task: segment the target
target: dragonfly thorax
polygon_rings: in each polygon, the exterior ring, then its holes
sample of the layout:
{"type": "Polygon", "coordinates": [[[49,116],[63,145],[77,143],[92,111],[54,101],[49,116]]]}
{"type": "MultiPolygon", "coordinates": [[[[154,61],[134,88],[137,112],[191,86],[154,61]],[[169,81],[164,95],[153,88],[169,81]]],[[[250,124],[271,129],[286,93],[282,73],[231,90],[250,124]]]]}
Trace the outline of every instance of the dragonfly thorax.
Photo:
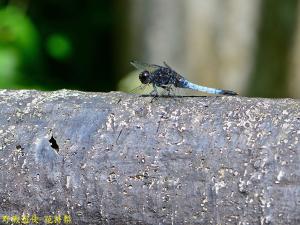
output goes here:
{"type": "Polygon", "coordinates": [[[152,76],[149,71],[146,70],[142,72],[139,74],[139,80],[142,82],[140,83],[147,84],[151,83],[152,79],[152,76]]]}

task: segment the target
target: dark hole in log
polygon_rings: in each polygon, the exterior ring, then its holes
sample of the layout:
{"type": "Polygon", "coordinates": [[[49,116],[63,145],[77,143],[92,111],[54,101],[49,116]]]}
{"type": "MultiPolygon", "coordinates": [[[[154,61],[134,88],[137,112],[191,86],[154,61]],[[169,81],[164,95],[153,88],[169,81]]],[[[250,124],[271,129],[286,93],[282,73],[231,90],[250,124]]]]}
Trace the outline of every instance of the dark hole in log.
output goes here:
{"type": "Polygon", "coordinates": [[[52,135],[49,141],[51,145],[51,147],[57,151],[58,152],[59,151],[59,147],[56,141],[52,135]]]}

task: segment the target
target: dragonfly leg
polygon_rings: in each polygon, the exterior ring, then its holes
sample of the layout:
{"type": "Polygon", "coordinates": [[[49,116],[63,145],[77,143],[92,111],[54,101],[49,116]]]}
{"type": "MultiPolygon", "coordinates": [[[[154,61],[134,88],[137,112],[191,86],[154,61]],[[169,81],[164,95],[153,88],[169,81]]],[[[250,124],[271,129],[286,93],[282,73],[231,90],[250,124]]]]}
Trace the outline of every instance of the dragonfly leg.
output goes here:
{"type": "Polygon", "coordinates": [[[158,96],[158,92],[157,88],[153,83],[153,89],[150,93],[151,96],[153,96],[157,97],[158,96]]]}
{"type": "Polygon", "coordinates": [[[164,88],[163,89],[167,91],[167,95],[170,96],[171,96],[172,87],[170,86],[165,85],[160,87],[164,88]]]}
{"type": "Polygon", "coordinates": [[[151,91],[150,95],[153,96],[153,97],[150,102],[152,103],[155,99],[159,96],[157,88],[155,84],[153,84],[153,91],[151,91]]]}

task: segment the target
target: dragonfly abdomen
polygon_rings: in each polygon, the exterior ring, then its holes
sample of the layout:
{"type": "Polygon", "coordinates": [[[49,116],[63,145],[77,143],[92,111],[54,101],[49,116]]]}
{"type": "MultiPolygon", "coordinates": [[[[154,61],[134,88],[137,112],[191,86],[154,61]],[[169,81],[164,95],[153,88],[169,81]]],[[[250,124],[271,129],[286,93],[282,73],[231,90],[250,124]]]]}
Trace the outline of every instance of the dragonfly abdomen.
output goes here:
{"type": "Polygon", "coordinates": [[[211,94],[228,95],[236,95],[238,94],[232,91],[225,90],[213,88],[203,86],[194,84],[186,80],[184,81],[183,81],[181,86],[182,88],[186,88],[194,90],[211,94]]]}

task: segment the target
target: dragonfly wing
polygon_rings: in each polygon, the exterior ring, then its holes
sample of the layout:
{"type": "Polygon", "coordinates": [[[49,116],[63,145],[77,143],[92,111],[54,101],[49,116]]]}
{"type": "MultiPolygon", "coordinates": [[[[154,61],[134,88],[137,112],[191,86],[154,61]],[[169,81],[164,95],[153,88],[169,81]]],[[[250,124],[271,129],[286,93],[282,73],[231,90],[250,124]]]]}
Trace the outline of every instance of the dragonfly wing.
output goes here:
{"type": "Polygon", "coordinates": [[[172,70],[173,70],[164,60],[163,64],[168,68],[172,70]]]}
{"type": "Polygon", "coordinates": [[[134,94],[141,92],[143,92],[146,88],[150,86],[149,84],[142,84],[133,89],[129,91],[129,93],[134,94]]]}
{"type": "Polygon", "coordinates": [[[153,64],[150,64],[139,62],[135,60],[130,62],[132,66],[133,65],[136,69],[141,70],[146,70],[150,72],[151,73],[152,73],[158,69],[162,68],[161,67],[161,66],[153,64]]]}

